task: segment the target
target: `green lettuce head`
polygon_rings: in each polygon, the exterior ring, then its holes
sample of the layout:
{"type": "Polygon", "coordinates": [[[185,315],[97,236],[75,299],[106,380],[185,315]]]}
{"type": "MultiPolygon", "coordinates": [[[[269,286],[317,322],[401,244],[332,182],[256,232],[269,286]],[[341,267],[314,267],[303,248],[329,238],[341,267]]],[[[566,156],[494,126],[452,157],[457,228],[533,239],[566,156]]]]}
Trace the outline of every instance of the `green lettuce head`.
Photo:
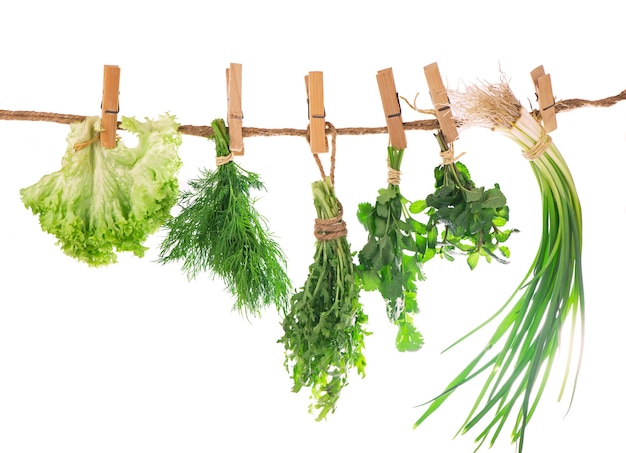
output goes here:
{"type": "Polygon", "coordinates": [[[142,243],[170,217],[170,211],[178,199],[178,171],[181,165],[178,149],[182,141],[175,118],[167,114],[153,121],[140,122],[133,118],[122,117],[121,128],[137,135],[138,145],[130,149],[119,139],[114,149],[104,149],[97,138],[101,129],[100,117],[86,117],[83,122],[72,124],[67,140],[68,146],[59,171],[44,176],[35,184],[20,190],[21,198],[25,206],[38,216],[43,231],[54,235],[64,253],[91,266],[103,266],[117,262],[117,252],[128,251],[141,258],[147,249],[142,243]]]}

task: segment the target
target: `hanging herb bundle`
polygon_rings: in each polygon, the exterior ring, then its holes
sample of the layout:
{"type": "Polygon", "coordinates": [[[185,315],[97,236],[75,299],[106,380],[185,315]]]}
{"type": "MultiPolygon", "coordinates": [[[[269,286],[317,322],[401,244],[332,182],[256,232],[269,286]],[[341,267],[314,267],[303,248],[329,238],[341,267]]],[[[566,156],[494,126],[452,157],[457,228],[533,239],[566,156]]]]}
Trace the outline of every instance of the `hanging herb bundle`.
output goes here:
{"type": "Polygon", "coordinates": [[[508,309],[484,348],[450,383],[443,393],[434,399],[415,425],[420,424],[430,415],[459,387],[489,370],[486,380],[460,431],[464,434],[484,420],[486,425],[475,439],[480,445],[489,438],[489,444],[493,445],[511,413],[517,411],[511,439],[517,443],[517,452],[522,452],[526,427],[536,409],[547,383],[555,359],[563,347],[567,348],[565,371],[558,398],[561,399],[567,386],[576,340],[580,341],[580,350],[570,400],[571,405],[580,368],[584,335],[584,296],[581,261],[582,249],[582,222],[581,207],[572,176],[564,159],[546,131],[516,99],[505,82],[481,87],[471,86],[463,93],[450,93],[456,117],[465,123],[485,126],[504,134],[515,142],[529,161],[537,180],[542,199],[543,229],[539,247],[529,271],[508,300],[491,318],[455,343],[460,342],[498,317],[508,309]],[[569,332],[564,328],[569,324],[569,332]]]}
{"type": "MultiPolygon", "coordinates": [[[[292,296],[289,310],[282,323],[284,334],[278,341],[285,346],[285,366],[293,381],[292,392],[298,392],[304,387],[311,387],[311,404],[308,411],[316,413],[316,421],[324,420],[328,414],[334,412],[342,390],[348,383],[349,370],[355,368],[359,375],[364,376],[366,363],[363,353],[364,339],[368,333],[363,326],[368,322],[359,299],[360,288],[357,279],[345,223],[342,219],[342,208],[335,194],[332,176],[326,177],[322,170],[322,179],[312,184],[313,200],[317,216],[315,223],[315,254],[304,286],[292,296]]],[[[318,156],[314,155],[320,165],[318,156]]]]}
{"type": "Polygon", "coordinates": [[[179,201],[180,213],[165,224],[167,234],[161,244],[159,262],[183,261],[182,268],[189,278],[193,279],[201,272],[207,271],[223,280],[235,300],[234,308],[246,314],[259,315],[265,307],[274,306],[282,313],[286,309],[291,291],[291,283],[286,272],[286,259],[280,247],[269,231],[266,220],[258,212],[250,195],[252,190],[265,190],[264,186],[257,174],[245,170],[232,160],[232,155],[229,150],[229,138],[224,121],[218,118],[212,122],[213,134],[212,138],[216,144],[217,166],[216,171],[204,170],[201,177],[188,182],[191,190],[182,192],[179,201]]]}
{"type": "Polygon", "coordinates": [[[435,191],[427,196],[425,200],[416,201],[410,206],[411,213],[418,213],[425,210],[429,218],[427,225],[428,238],[439,238],[438,225],[443,227],[436,252],[450,261],[454,260],[454,255],[459,253],[467,256],[467,263],[473,271],[482,255],[489,263],[492,259],[506,263],[510,255],[509,249],[503,244],[516,229],[503,229],[509,218],[509,208],[506,203],[506,198],[497,183],[490,189],[479,187],[472,181],[468,168],[455,157],[453,144],[447,145],[440,130],[435,136],[440,146],[443,163],[434,169],[435,183],[435,191]]]}
{"type": "Polygon", "coordinates": [[[399,327],[395,344],[399,351],[417,351],[423,344],[423,335],[413,326],[413,315],[419,312],[416,295],[417,289],[416,280],[424,280],[424,275],[421,270],[421,264],[434,256],[434,247],[428,247],[427,232],[426,225],[412,218],[408,208],[409,202],[400,191],[400,168],[404,150],[388,146],[388,186],[381,189],[374,205],[366,202],[358,205],[357,217],[368,233],[368,241],[358,254],[359,262],[358,271],[364,290],[379,292],[385,301],[389,320],[399,327]]]}

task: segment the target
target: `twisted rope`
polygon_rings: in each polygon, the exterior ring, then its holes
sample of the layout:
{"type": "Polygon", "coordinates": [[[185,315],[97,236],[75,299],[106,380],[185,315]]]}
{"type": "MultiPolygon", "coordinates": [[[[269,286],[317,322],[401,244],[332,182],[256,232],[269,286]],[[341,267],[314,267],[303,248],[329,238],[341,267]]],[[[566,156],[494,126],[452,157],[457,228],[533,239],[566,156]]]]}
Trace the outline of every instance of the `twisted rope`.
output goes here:
{"type": "Polygon", "coordinates": [[[232,161],[233,159],[233,154],[232,152],[225,156],[216,156],[216,164],[218,167],[232,161]]]}
{"type": "Polygon", "coordinates": [[[401,175],[401,171],[395,169],[390,166],[390,162],[388,158],[387,160],[387,164],[388,172],[387,183],[392,185],[399,186],[400,184],[401,175]]]}
{"type": "MultiPolygon", "coordinates": [[[[0,110],[0,120],[37,121],[52,122],[67,124],[83,121],[86,117],[85,115],[64,114],[44,112],[0,110]]],[[[626,89],[616,95],[597,100],[573,99],[559,101],[554,105],[557,113],[568,111],[584,107],[610,107],[626,99],[626,89]]],[[[306,137],[308,131],[304,129],[282,128],[277,129],[267,128],[243,127],[242,132],[244,137],[285,136],[295,136],[306,137]]],[[[350,127],[337,129],[335,134],[353,136],[389,133],[387,127],[350,127]]],[[[403,123],[404,130],[435,130],[440,129],[437,119],[429,119],[403,123]]],[[[208,137],[213,135],[212,127],[207,126],[181,125],[179,129],[180,134],[195,136],[208,137]]]]}
{"type": "Polygon", "coordinates": [[[330,219],[322,219],[316,218],[314,224],[314,236],[319,241],[328,241],[347,236],[347,228],[345,223],[342,218],[343,210],[341,203],[338,202],[339,207],[337,216],[330,219]]]}
{"type": "Polygon", "coordinates": [[[440,155],[442,159],[442,164],[445,165],[449,165],[453,164],[465,154],[464,152],[461,153],[457,156],[455,156],[454,148],[454,144],[450,143],[448,149],[444,151],[440,151],[440,155]]]}
{"type": "Polygon", "coordinates": [[[546,133],[545,129],[541,128],[541,134],[539,139],[532,147],[527,150],[523,152],[523,156],[528,160],[532,161],[538,158],[550,147],[552,140],[550,136],[546,133]]]}

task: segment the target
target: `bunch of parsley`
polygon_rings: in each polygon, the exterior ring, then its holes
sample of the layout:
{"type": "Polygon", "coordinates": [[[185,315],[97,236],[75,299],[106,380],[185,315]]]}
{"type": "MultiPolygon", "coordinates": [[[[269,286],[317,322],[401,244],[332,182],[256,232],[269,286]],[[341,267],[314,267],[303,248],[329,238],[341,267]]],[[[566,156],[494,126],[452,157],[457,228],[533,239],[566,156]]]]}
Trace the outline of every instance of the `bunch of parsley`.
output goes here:
{"type": "Polygon", "coordinates": [[[368,319],[359,300],[360,289],[350,247],[345,234],[345,225],[341,217],[341,207],[336,197],[332,182],[328,177],[312,184],[314,203],[318,220],[331,221],[329,226],[316,226],[315,254],[304,286],[292,296],[289,310],[282,323],[284,334],[278,341],[285,346],[285,365],[293,381],[293,391],[298,392],[304,387],[310,387],[312,403],[309,408],[310,412],[317,412],[316,421],[324,420],[328,413],[334,412],[342,389],[348,384],[349,369],[355,367],[359,375],[364,376],[366,362],[363,353],[365,335],[369,334],[364,327],[368,319]],[[337,229],[344,231],[330,232],[337,229]]]}

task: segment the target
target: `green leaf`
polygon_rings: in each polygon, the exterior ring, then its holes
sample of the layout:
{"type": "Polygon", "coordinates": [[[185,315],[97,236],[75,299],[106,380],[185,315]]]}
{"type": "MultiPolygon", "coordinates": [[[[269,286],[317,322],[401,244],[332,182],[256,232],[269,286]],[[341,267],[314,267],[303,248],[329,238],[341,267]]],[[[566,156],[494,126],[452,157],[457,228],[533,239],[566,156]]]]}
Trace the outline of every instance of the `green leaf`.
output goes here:
{"type": "Polygon", "coordinates": [[[387,188],[383,188],[379,190],[379,195],[377,198],[377,202],[383,204],[385,204],[397,196],[397,191],[394,189],[387,188]]]}
{"type": "Polygon", "coordinates": [[[395,253],[394,246],[391,241],[389,236],[383,236],[379,242],[379,248],[381,252],[381,258],[383,266],[390,265],[394,260],[396,255],[395,253]]]}
{"type": "Polygon", "coordinates": [[[427,228],[426,224],[423,223],[413,219],[409,219],[409,222],[407,222],[411,225],[413,232],[417,235],[422,235],[427,233],[427,228]]]}
{"type": "Polygon", "coordinates": [[[506,225],[508,219],[495,215],[492,221],[494,226],[500,228],[506,225]]]}
{"type": "Polygon", "coordinates": [[[478,263],[480,257],[480,253],[476,252],[474,252],[469,254],[467,258],[467,262],[471,270],[474,270],[478,263]]]}
{"type": "Polygon", "coordinates": [[[357,217],[360,223],[366,228],[368,227],[368,217],[373,213],[374,207],[369,203],[365,202],[358,205],[357,213],[357,217]]]}
{"type": "Polygon", "coordinates": [[[376,208],[375,208],[377,216],[381,218],[386,219],[389,214],[389,205],[390,204],[386,203],[377,202],[376,204],[376,208]]]}
{"type": "Polygon", "coordinates": [[[478,188],[473,188],[468,191],[463,191],[464,197],[467,202],[473,202],[480,201],[483,196],[484,189],[485,188],[482,187],[478,188]]]}
{"type": "Polygon", "coordinates": [[[436,167],[435,167],[434,171],[435,183],[435,188],[437,188],[443,185],[443,183],[445,172],[445,166],[441,165],[436,167]]]}
{"type": "MultiPolygon", "coordinates": [[[[416,245],[417,249],[420,254],[424,254],[425,253],[428,246],[427,240],[426,237],[419,235],[418,234],[415,238],[416,245]]],[[[435,228],[433,228],[435,231],[435,238],[437,234],[435,228]]]]}
{"type": "Polygon", "coordinates": [[[434,194],[427,196],[426,200],[429,206],[437,208],[446,207],[452,204],[459,195],[457,190],[452,186],[443,186],[436,190],[434,194]]]}
{"type": "Polygon", "coordinates": [[[368,291],[374,291],[379,289],[380,284],[381,280],[379,275],[377,271],[373,270],[365,270],[360,273],[360,277],[362,282],[362,286],[363,290],[368,291]]]}
{"type": "Polygon", "coordinates": [[[400,219],[403,214],[402,210],[403,206],[401,199],[401,195],[400,197],[398,192],[395,198],[391,199],[390,206],[391,214],[394,219],[400,219]]]}
{"type": "Polygon", "coordinates": [[[416,241],[413,236],[409,235],[405,235],[403,236],[402,237],[402,245],[403,249],[409,251],[413,252],[417,252],[418,251],[418,247],[416,243],[416,241]]]}
{"type": "Polygon", "coordinates": [[[464,210],[459,214],[450,222],[449,229],[454,236],[464,237],[469,226],[470,219],[470,215],[469,211],[464,210]]]}
{"type": "Polygon", "coordinates": [[[460,174],[462,174],[466,181],[471,181],[471,178],[470,173],[466,165],[459,161],[455,161],[455,165],[460,174]]]}
{"type": "Polygon", "coordinates": [[[502,254],[505,258],[510,258],[510,252],[509,248],[503,245],[502,245],[498,247],[498,249],[502,254]]]}
{"type": "Polygon", "coordinates": [[[437,237],[438,233],[436,228],[432,228],[428,231],[427,235],[428,245],[429,248],[435,248],[437,244],[437,237]]]}
{"type": "Polygon", "coordinates": [[[368,241],[361,250],[359,255],[360,259],[368,260],[372,260],[376,254],[378,250],[378,243],[375,237],[370,237],[368,241]]]}
{"type": "Polygon", "coordinates": [[[470,224],[468,230],[472,234],[478,233],[482,230],[485,234],[492,228],[493,210],[491,209],[482,209],[477,215],[473,215],[470,220],[470,224]]]}
{"type": "Polygon", "coordinates": [[[381,238],[386,235],[387,229],[387,224],[386,220],[380,217],[376,217],[375,219],[374,226],[374,231],[371,232],[376,236],[376,237],[381,238]]]}
{"type": "Polygon", "coordinates": [[[506,199],[503,193],[499,189],[493,188],[494,189],[489,189],[484,193],[482,197],[481,202],[483,208],[491,208],[496,209],[501,208],[506,205],[506,199]]]}
{"type": "Polygon", "coordinates": [[[496,208],[496,215],[503,218],[508,221],[509,219],[509,210],[510,212],[508,205],[506,205],[500,208],[496,208]]]}
{"type": "Polygon", "coordinates": [[[415,232],[409,223],[403,220],[398,219],[394,221],[396,228],[407,234],[411,234],[415,232]]]}
{"type": "Polygon", "coordinates": [[[420,213],[425,210],[428,206],[428,205],[425,200],[419,200],[410,204],[409,209],[411,213],[416,214],[420,213]]]}
{"type": "Polygon", "coordinates": [[[455,259],[455,257],[444,250],[443,249],[440,253],[440,255],[448,261],[453,262],[455,259]]]}
{"type": "Polygon", "coordinates": [[[496,240],[499,242],[504,242],[509,238],[511,234],[511,230],[503,230],[505,231],[498,230],[495,235],[496,240]]]}
{"type": "Polygon", "coordinates": [[[404,294],[403,287],[403,277],[399,269],[392,269],[387,272],[383,273],[382,280],[380,284],[380,293],[385,300],[394,302],[398,299],[402,299],[404,294]]]}
{"type": "Polygon", "coordinates": [[[383,263],[383,257],[382,250],[378,245],[374,256],[372,257],[370,265],[370,268],[376,270],[381,270],[386,265],[384,264],[383,263]]]}
{"type": "Polygon", "coordinates": [[[396,339],[396,346],[398,351],[403,352],[410,352],[419,350],[423,346],[424,342],[422,334],[415,329],[411,322],[413,320],[407,315],[405,315],[402,320],[398,322],[398,331],[396,339]]]}
{"type": "Polygon", "coordinates": [[[418,313],[419,311],[417,302],[416,293],[414,292],[405,292],[405,297],[404,304],[405,302],[405,307],[404,309],[405,313],[418,313]]]}
{"type": "Polygon", "coordinates": [[[436,254],[436,252],[434,248],[428,248],[423,254],[422,262],[425,262],[433,258],[436,254]]]}
{"type": "Polygon", "coordinates": [[[468,252],[475,249],[476,245],[472,243],[470,244],[465,243],[461,241],[457,241],[455,244],[456,248],[464,252],[468,252]]]}

